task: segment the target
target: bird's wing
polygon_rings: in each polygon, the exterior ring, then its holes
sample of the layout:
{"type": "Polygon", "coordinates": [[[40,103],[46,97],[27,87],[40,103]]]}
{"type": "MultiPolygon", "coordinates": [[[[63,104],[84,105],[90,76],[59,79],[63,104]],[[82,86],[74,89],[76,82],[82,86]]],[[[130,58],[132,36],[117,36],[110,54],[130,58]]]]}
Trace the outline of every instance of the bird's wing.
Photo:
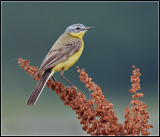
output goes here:
{"type": "Polygon", "coordinates": [[[74,42],[64,45],[61,47],[55,50],[50,50],[50,51],[45,58],[42,63],[37,74],[42,73],[44,71],[53,67],[59,63],[65,60],[69,57],[75,53],[80,49],[81,45],[81,41],[79,40],[75,42],[74,42]]]}

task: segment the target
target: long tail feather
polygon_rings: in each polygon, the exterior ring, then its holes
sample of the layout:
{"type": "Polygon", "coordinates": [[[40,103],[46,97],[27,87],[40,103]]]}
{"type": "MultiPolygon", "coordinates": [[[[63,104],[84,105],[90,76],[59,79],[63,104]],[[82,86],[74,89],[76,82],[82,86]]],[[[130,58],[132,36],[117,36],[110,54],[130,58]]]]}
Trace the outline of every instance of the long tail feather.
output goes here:
{"type": "Polygon", "coordinates": [[[36,86],[29,97],[27,103],[27,105],[34,105],[42,91],[45,86],[45,85],[50,77],[51,73],[51,70],[46,70],[48,71],[45,71],[43,75],[39,81],[38,82],[36,86]]]}

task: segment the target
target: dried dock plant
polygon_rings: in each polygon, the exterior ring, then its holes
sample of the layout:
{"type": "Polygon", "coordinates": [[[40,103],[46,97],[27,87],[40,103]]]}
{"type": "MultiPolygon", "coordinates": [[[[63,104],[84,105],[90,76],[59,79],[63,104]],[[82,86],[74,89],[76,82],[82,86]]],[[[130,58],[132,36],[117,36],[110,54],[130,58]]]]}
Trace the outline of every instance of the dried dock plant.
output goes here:
{"type": "MultiPolygon", "coordinates": [[[[46,85],[48,88],[52,88],[52,89],[60,98],[63,101],[64,105],[67,105],[73,109],[77,115],[77,118],[80,119],[80,124],[82,124],[82,129],[88,133],[86,134],[95,135],[117,135],[121,136],[128,135],[150,135],[149,129],[154,127],[150,124],[148,124],[148,119],[150,119],[150,117],[148,111],[146,110],[147,106],[145,103],[139,100],[138,101],[139,97],[143,97],[143,93],[139,93],[136,91],[140,89],[140,80],[139,76],[141,76],[139,69],[135,67],[135,65],[134,64],[132,74],[133,74],[131,77],[132,87],[129,91],[129,92],[134,94],[132,96],[133,100],[131,102],[131,109],[128,105],[125,109],[125,116],[124,114],[125,119],[124,124],[120,123],[118,123],[118,119],[116,114],[115,113],[113,108],[113,104],[106,100],[105,95],[104,97],[103,92],[99,86],[93,82],[92,83],[92,79],[88,77],[88,75],[85,71],[85,69],[81,69],[77,66],[77,71],[79,74],[80,79],[84,84],[85,82],[85,86],[89,91],[93,91],[90,95],[92,99],[90,100],[85,97],[84,93],[80,91],[75,87],[74,88],[66,87],[61,83],[57,81],[53,82],[53,80],[49,79],[46,85]]],[[[19,64],[21,69],[23,66],[25,70],[32,76],[34,76],[34,80],[39,80],[41,76],[35,76],[36,73],[38,69],[37,67],[31,66],[29,65],[30,61],[19,58],[18,64],[19,64]]]]}

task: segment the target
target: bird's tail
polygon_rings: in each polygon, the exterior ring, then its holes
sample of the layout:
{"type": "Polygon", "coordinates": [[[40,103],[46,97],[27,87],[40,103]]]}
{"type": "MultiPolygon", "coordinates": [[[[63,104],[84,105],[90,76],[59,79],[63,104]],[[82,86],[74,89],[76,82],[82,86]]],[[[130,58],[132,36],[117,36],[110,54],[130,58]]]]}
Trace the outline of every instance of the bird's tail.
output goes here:
{"type": "Polygon", "coordinates": [[[50,69],[46,71],[45,71],[43,75],[39,81],[38,82],[36,86],[29,97],[27,103],[27,105],[34,105],[42,91],[45,85],[50,77],[53,73],[50,69]]]}

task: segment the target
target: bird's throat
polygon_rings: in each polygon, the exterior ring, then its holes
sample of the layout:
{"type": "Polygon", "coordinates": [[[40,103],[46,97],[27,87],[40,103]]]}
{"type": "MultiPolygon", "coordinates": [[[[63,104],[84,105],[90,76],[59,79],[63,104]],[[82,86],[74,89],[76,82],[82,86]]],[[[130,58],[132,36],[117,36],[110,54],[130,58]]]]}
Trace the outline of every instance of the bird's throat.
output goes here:
{"type": "Polygon", "coordinates": [[[69,34],[75,37],[79,37],[78,38],[82,39],[82,38],[84,35],[86,31],[82,31],[78,33],[71,33],[69,34]]]}

